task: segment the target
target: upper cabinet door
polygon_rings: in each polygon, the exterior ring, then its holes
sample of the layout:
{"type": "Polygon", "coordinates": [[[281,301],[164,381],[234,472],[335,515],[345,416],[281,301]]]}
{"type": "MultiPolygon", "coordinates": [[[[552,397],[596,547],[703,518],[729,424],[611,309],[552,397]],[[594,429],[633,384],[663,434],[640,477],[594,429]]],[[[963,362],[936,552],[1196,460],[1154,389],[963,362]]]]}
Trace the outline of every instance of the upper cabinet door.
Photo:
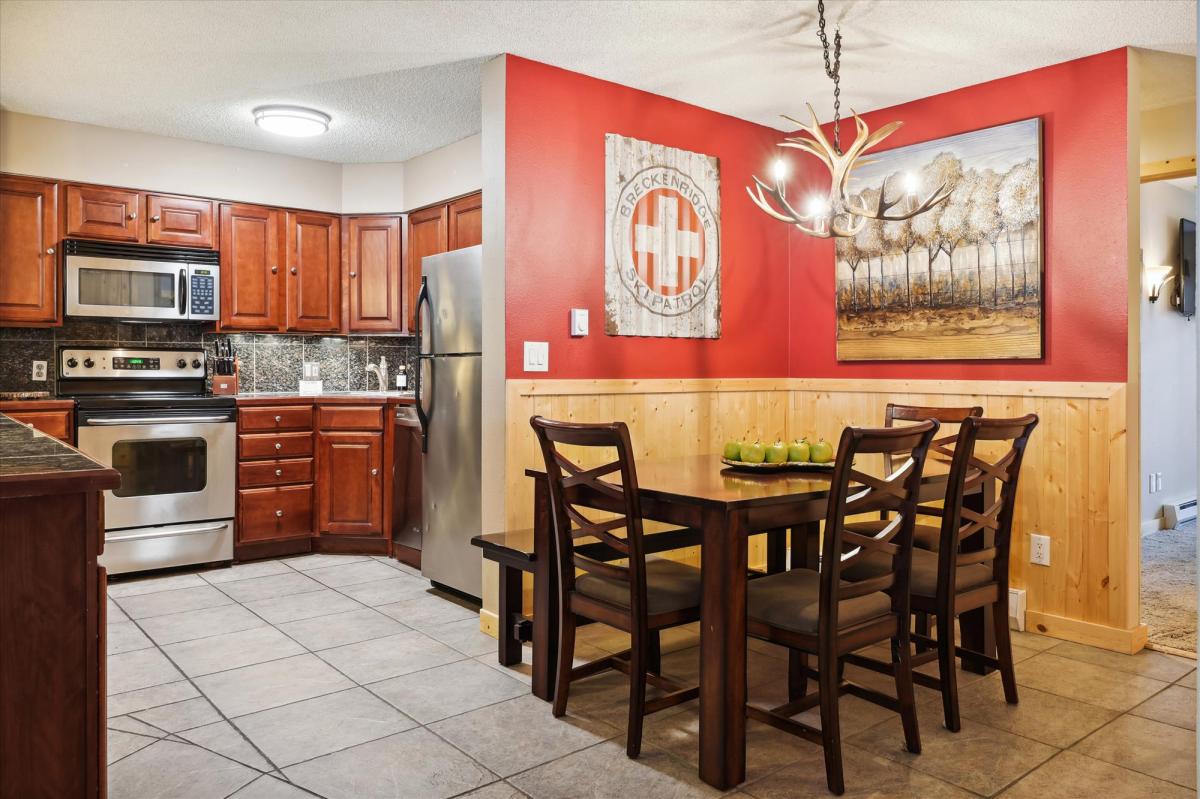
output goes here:
{"type": "Polygon", "coordinates": [[[421,261],[424,257],[445,252],[449,249],[448,242],[448,205],[440,205],[412,212],[408,217],[408,255],[406,288],[408,289],[405,301],[407,330],[415,331],[415,304],[421,281],[421,261]]]}
{"type": "Polygon", "coordinates": [[[72,184],[66,187],[66,237],[78,236],[84,238],[136,242],[143,241],[141,219],[141,195],[138,191],[72,184]]]}
{"type": "Polygon", "coordinates": [[[476,193],[451,202],[448,209],[449,225],[449,240],[448,249],[453,250],[482,244],[482,193],[476,193]]]}
{"type": "Polygon", "coordinates": [[[213,202],[209,200],[148,193],[146,197],[147,229],[146,242],[156,244],[197,247],[211,249],[214,245],[214,223],[213,202]]]}
{"type": "Polygon", "coordinates": [[[283,276],[280,271],[283,260],[283,233],[284,213],[277,209],[251,205],[225,203],[220,205],[221,328],[272,331],[282,330],[284,320],[283,276]]]}
{"type": "Polygon", "coordinates": [[[348,331],[353,332],[399,332],[404,326],[402,299],[401,236],[402,217],[396,216],[369,216],[365,217],[351,217],[346,220],[344,255],[345,259],[345,280],[349,308],[348,331]]]}
{"type": "Polygon", "coordinates": [[[58,188],[56,182],[0,175],[0,322],[19,325],[55,325],[61,323],[60,307],[57,296],[58,188]]]}
{"type": "Polygon", "coordinates": [[[289,211],[286,218],[287,310],[287,328],[298,331],[339,331],[341,322],[340,221],[336,215],[289,211]]]}

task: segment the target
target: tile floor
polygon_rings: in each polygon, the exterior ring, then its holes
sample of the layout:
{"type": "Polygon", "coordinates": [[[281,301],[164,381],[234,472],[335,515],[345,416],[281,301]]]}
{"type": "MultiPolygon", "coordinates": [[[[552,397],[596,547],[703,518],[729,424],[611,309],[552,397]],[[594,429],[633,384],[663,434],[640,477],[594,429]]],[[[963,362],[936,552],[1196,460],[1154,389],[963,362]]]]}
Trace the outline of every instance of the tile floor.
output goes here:
{"type": "MultiPolygon", "coordinates": [[[[109,593],[108,722],[109,795],[111,799],[309,797],[351,798],[684,797],[718,795],[696,775],[698,719],[695,702],[648,718],[642,757],[635,763],[623,755],[627,684],[623,675],[602,674],[574,686],[566,719],[554,720],[547,705],[529,695],[528,665],[507,669],[496,665],[494,641],[479,632],[477,614],[437,595],[415,571],[384,558],[313,555],[144,580],[112,582],[109,593]]],[[[1149,651],[1132,658],[1037,636],[1017,635],[1020,706],[1005,706],[997,676],[961,675],[963,731],[952,735],[941,726],[939,695],[918,687],[923,755],[904,752],[899,721],[889,712],[852,697],[841,700],[847,797],[1182,797],[1195,795],[1195,662],[1149,651]]],[[[820,748],[753,722],[749,723],[747,782],[731,795],[764,799],[827,795],[820,748]]],[[[752,701],[773,702],[785,692],[783,651],[752,642],[748,674],[752,701]]],[[[672,631],[664,639],[664,669],[673,676],[696,679],[698,634],[695,628],[672,631]]],[[[625,647],[625,637],[595,624],[582,629],[577,655],[587,660],[625,647]]],[[[850,668],[852,677],[867,684],[887,678],[850,668]]]]}

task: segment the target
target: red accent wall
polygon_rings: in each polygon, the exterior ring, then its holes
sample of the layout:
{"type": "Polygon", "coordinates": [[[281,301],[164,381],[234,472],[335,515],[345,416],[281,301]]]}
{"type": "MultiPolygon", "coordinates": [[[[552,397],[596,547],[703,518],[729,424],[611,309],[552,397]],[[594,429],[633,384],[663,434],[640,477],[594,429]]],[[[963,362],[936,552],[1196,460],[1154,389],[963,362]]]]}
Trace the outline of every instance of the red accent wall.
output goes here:
{"type": "MultiPolygon", "coordinates": [[[[777,131],[662,97],[509,55],[507,68],[506,171],[506,279],[507,373],[510,378],[818,377],[1072,381],[1124,381],[1126,377],[1126,244],[1127,184],[1126,50],[1121,49],[966,88],[864,115],[871,127],[899,118],[906,124],[885,143],[895,147],[1036,116],[1043,119],[1045,266],[1045,357],[1042,361],[837,363],[835,353],[833,244],[795,233],[753,207],[743,188],[752,173],[764,174],[782,135],[777,131]],[[720,158],[722,229],[722,337],[716,341],[613,337],[604,335],[604,134],[611,131],[720,158]],[[523,372],[522,341],[550,341],[550,371],[544,375],[523,372]],[[589,308],[592,334],[579,340],[567,336],[568,309],[589,308]]],[[[805,180],[821,180],[821,172],[799,168],[794,197],[805,180]]]]}

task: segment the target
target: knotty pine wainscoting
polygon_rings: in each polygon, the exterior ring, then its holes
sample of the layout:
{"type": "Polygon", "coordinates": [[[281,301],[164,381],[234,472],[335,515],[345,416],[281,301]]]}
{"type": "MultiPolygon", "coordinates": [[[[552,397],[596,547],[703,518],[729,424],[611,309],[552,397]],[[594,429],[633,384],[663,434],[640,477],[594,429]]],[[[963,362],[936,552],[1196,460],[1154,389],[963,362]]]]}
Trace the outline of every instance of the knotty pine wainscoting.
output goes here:
{"type": "MultiPolygon", "coordinates": [[[[764,441],[819,435],[836,444],[843,426],[881,424],[886,403],[940,406],[983,405],[987,416],[1016,416],[1034,411],[1041,420],[1029,443],[1021,480],[1012,559],[1012,586],[1027,590],[1027,630],[1129,653],[1143,647],[1147,628],[1139,623],[1139,549],[1136,490],[1124,383],[1096,383],[783,379],[659,380],[508,380],[505,489],[507,528],[518,529],[532,525],[532,483],[523,470],[542,465],[529,418],[534,415],[581,422],[624,420],[629,426],[637,458],[720,452],[726,440],[760,435],[764,441]],[[1029,532],[1051,536],[1051,565],[1029,564],[1029,532]]],[[[497,580],[495,565],[485,561],[482,628],[495,636],[497,580]]],[[[761,565],[765,558],[761,536],[751,541],[750,563],[761,565]]],[[[676,558],[698,564],[700,555],[698,548],[673,553],[676,558]]]]}

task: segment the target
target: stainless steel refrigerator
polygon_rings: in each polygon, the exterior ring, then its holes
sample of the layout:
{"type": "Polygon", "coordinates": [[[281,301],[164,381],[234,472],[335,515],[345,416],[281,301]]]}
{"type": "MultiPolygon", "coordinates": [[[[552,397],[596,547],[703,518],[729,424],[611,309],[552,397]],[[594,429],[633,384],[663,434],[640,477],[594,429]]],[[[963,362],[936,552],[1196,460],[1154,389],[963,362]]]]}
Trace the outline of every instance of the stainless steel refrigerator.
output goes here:
{"type": "Polygon", "coordinates": [[[418,371],[415,389],[417,410],[423,433],[422,573],[433,582],[478,599],[481,595],[481,561],[478,549],[470,545],[470,539],[481,532],[482,307],[481,302],[482,246],[475,246],[423,258],[421,287],[417,302],[418,371]]]}

